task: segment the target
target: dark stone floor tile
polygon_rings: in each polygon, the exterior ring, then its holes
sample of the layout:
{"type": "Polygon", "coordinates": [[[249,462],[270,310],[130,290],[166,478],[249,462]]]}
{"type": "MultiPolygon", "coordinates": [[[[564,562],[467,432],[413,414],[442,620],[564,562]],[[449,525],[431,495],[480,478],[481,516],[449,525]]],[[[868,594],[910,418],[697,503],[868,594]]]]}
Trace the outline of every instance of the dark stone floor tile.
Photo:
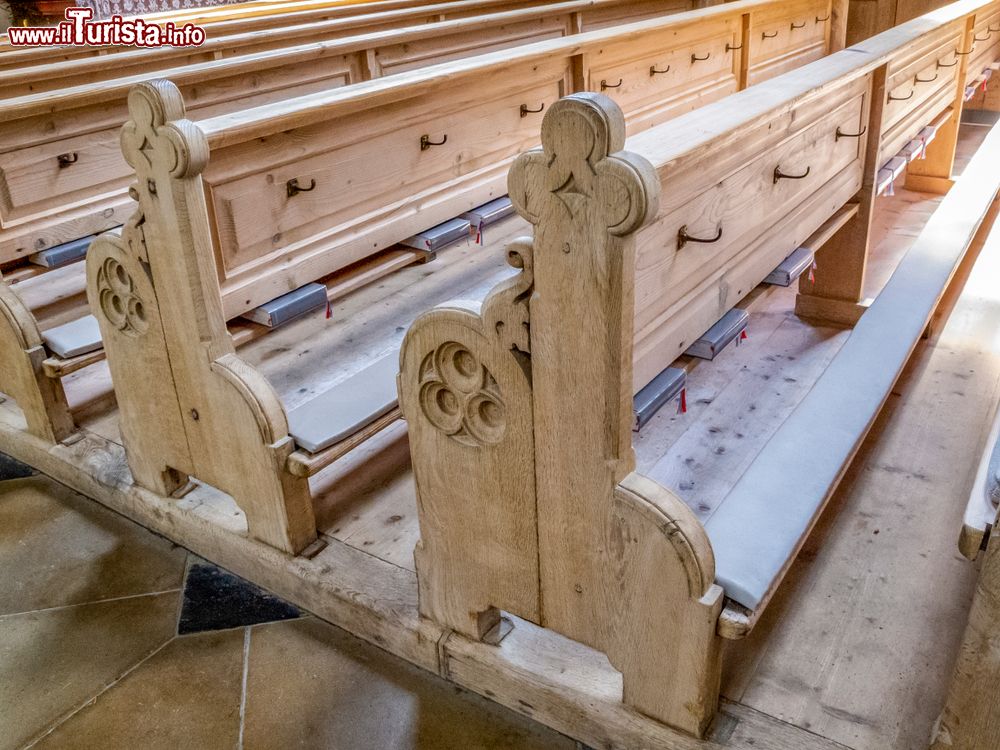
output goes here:
{"type": "Polygon", "coordinates": [[[0,481],[12,479],[24,478],[32,476],[35,472],[31,467],[0,452],[0,481]]]}
{"type": "Polygon", "coordinates": [[[178,626],[178,634],[182,635],[210,630],[218,630],[297,618],[300,614],[297,608],[249,582],[210,563],[201,562],[190,565],[185,584],[182,611],[178,626]]]}

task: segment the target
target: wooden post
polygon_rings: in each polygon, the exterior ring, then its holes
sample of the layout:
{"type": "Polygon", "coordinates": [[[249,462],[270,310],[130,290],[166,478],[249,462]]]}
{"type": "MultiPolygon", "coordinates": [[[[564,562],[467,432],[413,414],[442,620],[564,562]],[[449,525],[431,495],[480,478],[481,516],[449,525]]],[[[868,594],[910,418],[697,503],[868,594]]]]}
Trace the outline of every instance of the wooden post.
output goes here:
{"type": "Polygon", "coordinates": [[[804,275],[800,280],[795,309],[797,315],[822,323],[852,327],[868,307],[863,300],[865,275],[869,248],[871,224],[877,197],[876,190],[883,112],[887,94],[886,89],[887,66],[883,65],[872,72],[867,107],[867,122],[858,123],[867,129],[862,139],[864,154],[863,180],[861,189],[854,199],[859,209],[856,215],[834,234],[816,254],[817,268],[811,280],[804,275]]]}
{"type": "Polygon", "coordinates": [[[28,432],[52,443],[64,440],[76,430],[67,404],[61,381],[44,375],[42,362],[47,356],[35,318],[17,295],[4,280],[0,280],[0,390],[13,398],[23,412],[28,432]]]}
{"type": "Polygon", "coordinates": [[[1000,695],[997,690],[1000,680],[1000,532],[995,524],[982,563],[967,626],[944,709],[935,729],[931,750],[987,750],[1000,747],[1000,695]]]}
{"type": "Polygon", "coordinates": [[[193,476],[230,494],[246,514],[250,535],[288,552],[298,552],[315,539],[316,531],[307,481],[285,472],[285,460],[294,448],[281,402],[261,374],[237,356],[224,319],[200,174],[208,159],[208,142],[195,125],[184,118],[183,104],[176,86],[165,80],[138,84],[129,94],[129,121],[122,130],[122,149],[138,180],[132,191],[140,206],[136,215],[126,224],[121,239],[106,234],[94,242],[87,256],[88,298],[100,325],[118,402],[125,445],[136,482],[162,494],[170,494],[193,476]]]}
{"type": "Polygon", "coordinates": [[[850,8],[850,0],[832,0],[830,8],[830,12],[831,18],[830,23],[829,52],[832,53],[842,50],[848,46],[848,24],[850,8]]]}
{"type": "Polygon", "coordinates": [[[966,22],[966,30],[961,43],[965,53],[958,55],[959,64],[956,75],[955,92],[951,112],[947,120],[939,127],[934,141],[927,146],[924,159],[912,162],[908,165],[905,184],[906,188],[915,191],[939,194],[946,194],[954,184],[952,177],[960,124],[964,103],[966,82],[970,57],[974,44],[975,15],[970,15],[966,22]]]}
{"type": "Polygon", "coordinates": [[[634,462],[631,440],[634,293],[634,233],[657,214],[660,180],[647,160],[623,150],[626,125],[621,111],[607,96],[583,93],[564,98],[551,107],[542,125],[543,150],[521,155],[510,170],[509,193],[518,212],[534,225],[534,290],[530,300],[530,322],[540,589],[542,624],[607,653],[624,675],[626,701],[656,718],[700,735],[714,714],[718,688],[716,623],[721,605],[721,590],[714,586],[714,562],[705,532],[684,504],[658,485],[631,474],[634,462]]]}

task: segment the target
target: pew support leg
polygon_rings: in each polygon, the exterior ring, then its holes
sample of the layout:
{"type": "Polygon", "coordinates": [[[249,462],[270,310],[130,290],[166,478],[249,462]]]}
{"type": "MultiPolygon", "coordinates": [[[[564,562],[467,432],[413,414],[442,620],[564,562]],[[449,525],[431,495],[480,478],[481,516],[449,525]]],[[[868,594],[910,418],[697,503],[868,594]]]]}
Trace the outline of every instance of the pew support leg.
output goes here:
{"type": "Polygon", "coordinates": [[[4,282],[0,280],[0,391],[12,397],[22,409],[29,433],[53,443],[64,441],[77,431],[60,380],[48,378],[42,365],[47,356],[35,318],[14,291],[4,282]]]}
{"type": "Polygon", "coordinates": [[[942,195],[947,193],[955,183],[952,177],[961,116],[961,107],[955,107],[946,121],[939,127],[936,138],[926,147],[925,158],[911,162],[906,169],[905,188],[913,191],[942,195]]]}

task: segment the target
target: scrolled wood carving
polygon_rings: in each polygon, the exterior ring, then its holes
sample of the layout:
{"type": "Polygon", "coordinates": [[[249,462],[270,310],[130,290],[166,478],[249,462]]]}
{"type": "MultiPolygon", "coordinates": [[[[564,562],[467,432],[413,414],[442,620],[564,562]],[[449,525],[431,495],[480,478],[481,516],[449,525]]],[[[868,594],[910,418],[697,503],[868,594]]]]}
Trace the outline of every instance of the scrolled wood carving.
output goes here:
{"type": "MultiPolygon", "coordinates": [[[[542,149],[522,153],[511,168],[508,183],[510,198],[521,215],[536,226],[536,231],[544,231],[561,214],[572,221],[556,223],[564,227],[573,226],[575,233],[589,238],[594,229],[604,227],[612,236],[625,236],[635,231],[653,214],[658,198],[658,184],[647,161],[621,150],[624,144],[624,121],[620,111],[606,96],[581,92],[560,100],[554,104],[543,122],[541,135],[542,149]]],[[[562,244],[563,253],[571,253],[574,242],[567,236],[562,244]]]]}

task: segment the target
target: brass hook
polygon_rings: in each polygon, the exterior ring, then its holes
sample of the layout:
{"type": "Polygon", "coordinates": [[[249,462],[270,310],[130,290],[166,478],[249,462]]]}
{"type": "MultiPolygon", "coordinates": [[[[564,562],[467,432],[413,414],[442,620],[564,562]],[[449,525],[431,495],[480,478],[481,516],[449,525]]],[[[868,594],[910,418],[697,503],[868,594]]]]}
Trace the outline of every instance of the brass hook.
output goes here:
{"type": "Polygon", "coordinates": [[[420,147],[421,151],[427,150],[433,146],[438,146],[446,144],[448,139],[447,133],[444,135],[441,141],[435,142],[430,140],[430,136],[425,134],[421,136],[420,143],[420,147]]]}
{"type": "Polygon", "coordinates": [[[779,32],[777,31],[772,32],[774,33],[769,34],[766,32],[762,32],[762,39],[766,39],[773,38],[777,37],[779,32]]]}
{"type": "Polygon", "coordinates": [[[692,64],[699,61],[703,61],[707,60],[711,57],[711,53],[707,53],[704,57],[698,57],[696,53],[691,54],[691,60],[692,64]]]}
{"type": "Polygon", "coordinates": [[[801,25],[796,25],[795,22],[791,22],[791,30],[797,30],[805,27],[807,23],[803,21],[801,25]]]}
{"type": "Polygon", "coordinates": [[[835,141],[838,141],[842,138],[859,138],[865,135],[867,131],[867,126],[864,126],[860,132],[856,133],[846,133],[838,126],[836,132],[836,136],[835,141]]]}
{"type": "Polygon", "coordinates": [[[525,104],[520,105],[520,116],[523,118],[529,114],[533,114],[542,112],[545,107],[545,103],[543,102],[538,109],[531,109],[525,104]]]}
{"type": "Polygon", "coordinates": [[[297,177],[286,181],[286,193],[289,198],[293,197],[301,192],[309,192],[315,189],[316,183],[314,179],[310,179],[309,187],[303,187],[299,185],[297,177]]]}
{"type": "Polygon", "coordinates": [[[798,180],[805,179],[811,172],[811,167],[807,167],[806,171],[800,175],[792,175],[781,172],[780,165],[775,167],[773,178],[774,184],[776,184],[782,179],[787,179],[798,180]]]}
{"type": "Polygon", "coordinates": [[[888,101],[906,101],[912,98],[915,94],[915,90],[911,90],[908,96],[902,97],[898,97],[894,96],[890,93],[888,96],[888,101]]]}
{"type": "Polygon", "coordinates": [[[727,41],[726,48],[726,52],[742,50],[744,45],[742,44],[738,46],[734,46],[730,45],[727,41]]]}
{"type": "Polygon", "coordinates": [[[926,79],[919,78],[919,74],[915,75],[914,82],[917,84],[929,83],[935,81],[939,78],[939,74],[935,73],[933,77],[926,79]]]}
{"type": "Polygon", "coordinates": [[[71,152],[69,153],[59,154],[56,158],[60,169],[70,166],[78,161],[78,152],[71,152]]]}
{"type": "Polygon", "coordinates": [[[677,247],[678,250],[682,249],[688,242],[692,243],[711,244],[721,240],[723,233],[722,225],[719,225],[717,235],[713,238],[700,238],[689,235],[687,231],[687,226],[685,225],[678,230],[677,247]]]}
{"type": "Polygon", "coordinates": [[[671,65],[669,65],[663,70],[658,70],[654,65],[649,68],[651,78],[655,75],[668,73],[671,69],[671,65]]]}
{"type": "Polygon", "coordinates": [[[616,84],[611,84],[607,83],[607,81],[602,79],[600,85],[601,90],[603,91],[609,88],[617,88],[621,87],[623,83],[623,79],[620,78],[616,84]]]}

